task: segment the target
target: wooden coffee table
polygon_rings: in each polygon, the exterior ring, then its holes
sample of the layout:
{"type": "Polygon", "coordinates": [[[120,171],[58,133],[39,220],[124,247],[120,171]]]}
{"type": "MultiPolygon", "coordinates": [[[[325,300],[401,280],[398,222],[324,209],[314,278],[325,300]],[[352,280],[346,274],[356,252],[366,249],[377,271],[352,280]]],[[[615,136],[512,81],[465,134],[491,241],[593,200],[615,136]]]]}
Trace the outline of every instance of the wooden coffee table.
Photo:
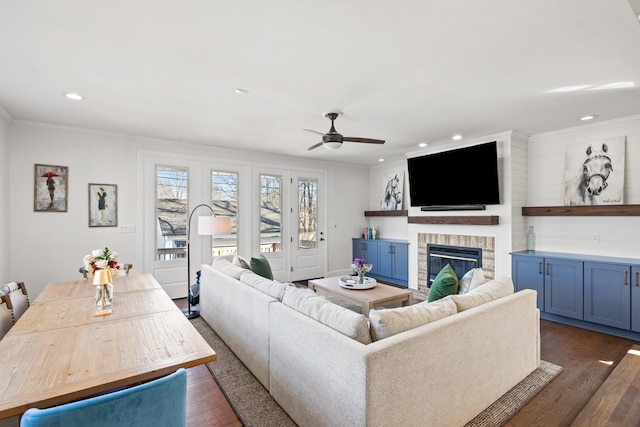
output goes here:
{"type": "Polygon", "coordinates": [[[349,301],[361,305],[363,315],[368,318],[369,312],[372,308],[394,303],[400,303],[404,306],[408,306],[413,304],[413,291],[379,283],[374,288],[365,290],[349,289],[344,288],[339,285],[339,277],[330,277],[328,278],[310,280],[308,283],[308,288],[315,291],[319,289],[335,296],[349,301]]]}

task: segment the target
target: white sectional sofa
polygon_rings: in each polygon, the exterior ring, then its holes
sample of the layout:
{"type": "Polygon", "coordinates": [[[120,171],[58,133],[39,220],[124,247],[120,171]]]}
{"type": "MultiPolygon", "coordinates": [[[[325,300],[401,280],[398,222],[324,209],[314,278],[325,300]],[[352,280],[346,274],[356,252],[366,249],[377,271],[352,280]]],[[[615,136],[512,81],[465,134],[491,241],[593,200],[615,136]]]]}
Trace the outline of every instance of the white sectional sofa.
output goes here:
{"type": "MultiPolygon", "coordinates": [[[[363,316],[326,301],[309,300],[299,289],[255,276],[253,272],[241,268],[222,258],[217,258],[211,266],[203,264],[200,291],[201,315],[251,371],[299,426],[462,426],[536,369],[539,363],[539,313],[536,307],[536,293],[528,289],[513,294],[513,285],[509,277],[493,280],[464,295],[448,297],[444,303],[456,313],[374,342],[362,335],[362,325],[369,328],[369,322],[363,316]]],[[[381,319],[407,316],[407,309],[381,310],[372,317],[371,325],[379,325],[381,319]]],[[[409,310],[432,309],[421,304],[409,310]]]]}

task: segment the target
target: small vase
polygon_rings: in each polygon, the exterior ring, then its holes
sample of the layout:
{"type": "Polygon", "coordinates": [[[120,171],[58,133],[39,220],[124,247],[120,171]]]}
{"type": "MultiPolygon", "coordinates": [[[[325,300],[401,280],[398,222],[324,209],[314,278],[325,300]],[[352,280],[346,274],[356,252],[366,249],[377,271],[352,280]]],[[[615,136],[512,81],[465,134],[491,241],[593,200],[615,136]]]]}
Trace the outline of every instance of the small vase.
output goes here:
{"type": "Polygon", "coordinates": [[[113,283],[108,283],[104,285],[96,285],[96,291],[95,296],[96,306],[101,308],[104,304],[104,307],[110,307],[112,303],[113,297],[113,283]],[[104,303],[103,301],[103,292],[104,294],[104,303]]]}
{"type": "Polygon", "coordinates": [[[364,272],[359,272],[358,275],[358,284],[364,284],[364,272]]]}
{"type": "Polygon", "coordinates": [[[528,227],[527,238],[527,250],[530,251],[534,251],[535,249],[535,238],[536,238],[534,229],[533,225],[528,227]]]}

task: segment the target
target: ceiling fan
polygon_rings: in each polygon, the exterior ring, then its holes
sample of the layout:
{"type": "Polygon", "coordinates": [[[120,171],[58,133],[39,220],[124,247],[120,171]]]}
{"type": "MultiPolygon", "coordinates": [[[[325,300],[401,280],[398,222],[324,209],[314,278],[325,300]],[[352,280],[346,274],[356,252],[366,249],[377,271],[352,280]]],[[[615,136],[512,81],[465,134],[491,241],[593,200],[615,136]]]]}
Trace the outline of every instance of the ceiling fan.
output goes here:
{"type": "Polygon", "coordinates": [[[331,120],[331,128],[326,134],[310,129],[303,129],[303,130],[321,135],[322,135],[322,141],[308,148],[308,151],[312,150],[322,145],[328,149],[334,150],[340,148],[342,145],[343,141],[362,143],[385,144],[384,140],[356,137],[350,137],[344,136],[336,131],[334,125],[334,120],[339,117],[342,113],[331,112],[323,115],[331,120]]]}

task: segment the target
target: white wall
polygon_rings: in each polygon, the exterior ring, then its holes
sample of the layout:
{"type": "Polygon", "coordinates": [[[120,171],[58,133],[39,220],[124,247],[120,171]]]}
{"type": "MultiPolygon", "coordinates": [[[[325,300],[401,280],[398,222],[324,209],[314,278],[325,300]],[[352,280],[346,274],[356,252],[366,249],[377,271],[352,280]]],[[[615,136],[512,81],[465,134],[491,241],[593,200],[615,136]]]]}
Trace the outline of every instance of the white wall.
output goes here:
{"type": "Polygon", "coordinates": [[[359,190],[368,186],[368,168],[281,156],[201,146],[177,142],[128,137],[79,129],[17,121],[13,121],[9,127],[11,189],[10,194],[10,228],[9,237],[12,253],[11,271],[13,276],[27,283],[31,294],[37,296],[47,283],[81,278],[78,271],[84,256],[89,250],[107,246],[119,252],[121,262],[133,262],[134,269],[141,270],[143,256],[139,252],[143,227],[139,213],[142,185],[138,169],[138,152],[149,151],[195,155],[217,162],[240,161],[300,170],[305,168],[327,171],[327,223],[336,227],[327,227],[327,274],[346,271],[351,261],[351,239],[362,226],[362,212],[369,206],[368,194],[359,190]],[[69,166],[68,212],[64,213],[33,212],[34,163],[69,166]],[[120,233],[118,227],[88,228],[88,183],[106,183],[118,185],[118,224],[135,224],[136,233],[120,233]]]}
{"type": "MultiPolygon", "coordinates": [[[[528,173],[527,206],[562,206],[564,202],[564,166],[566,145],[576,143],[601,143],[603,139],[626,135],[625,194],[624,204],[640,204],[640,115],[553,132],[535,135],[529,139],[528,152],[528,173]]],[[[625,217],[597,216],[592,217],[576,216],[565,217],[527,217],[527,223],[534,226],[536,234],[536,249],[540,250],[640,258],[640,217],[635,216],[625,217]],[[599,242],[594,242],[593,235],[599,235],[599,242]]]]}
{"type": "Polygon", "coordinates": [[[12,281],[11,270],[10,266],[11,260],[9,232],[10,212],[10,206],[9,202],[11,176],[10,173],[9,125],[11,118],[0,105],[0,194],[4,195],[3,203],[0,203],[0,284],[4,284],[12,281]]]}

